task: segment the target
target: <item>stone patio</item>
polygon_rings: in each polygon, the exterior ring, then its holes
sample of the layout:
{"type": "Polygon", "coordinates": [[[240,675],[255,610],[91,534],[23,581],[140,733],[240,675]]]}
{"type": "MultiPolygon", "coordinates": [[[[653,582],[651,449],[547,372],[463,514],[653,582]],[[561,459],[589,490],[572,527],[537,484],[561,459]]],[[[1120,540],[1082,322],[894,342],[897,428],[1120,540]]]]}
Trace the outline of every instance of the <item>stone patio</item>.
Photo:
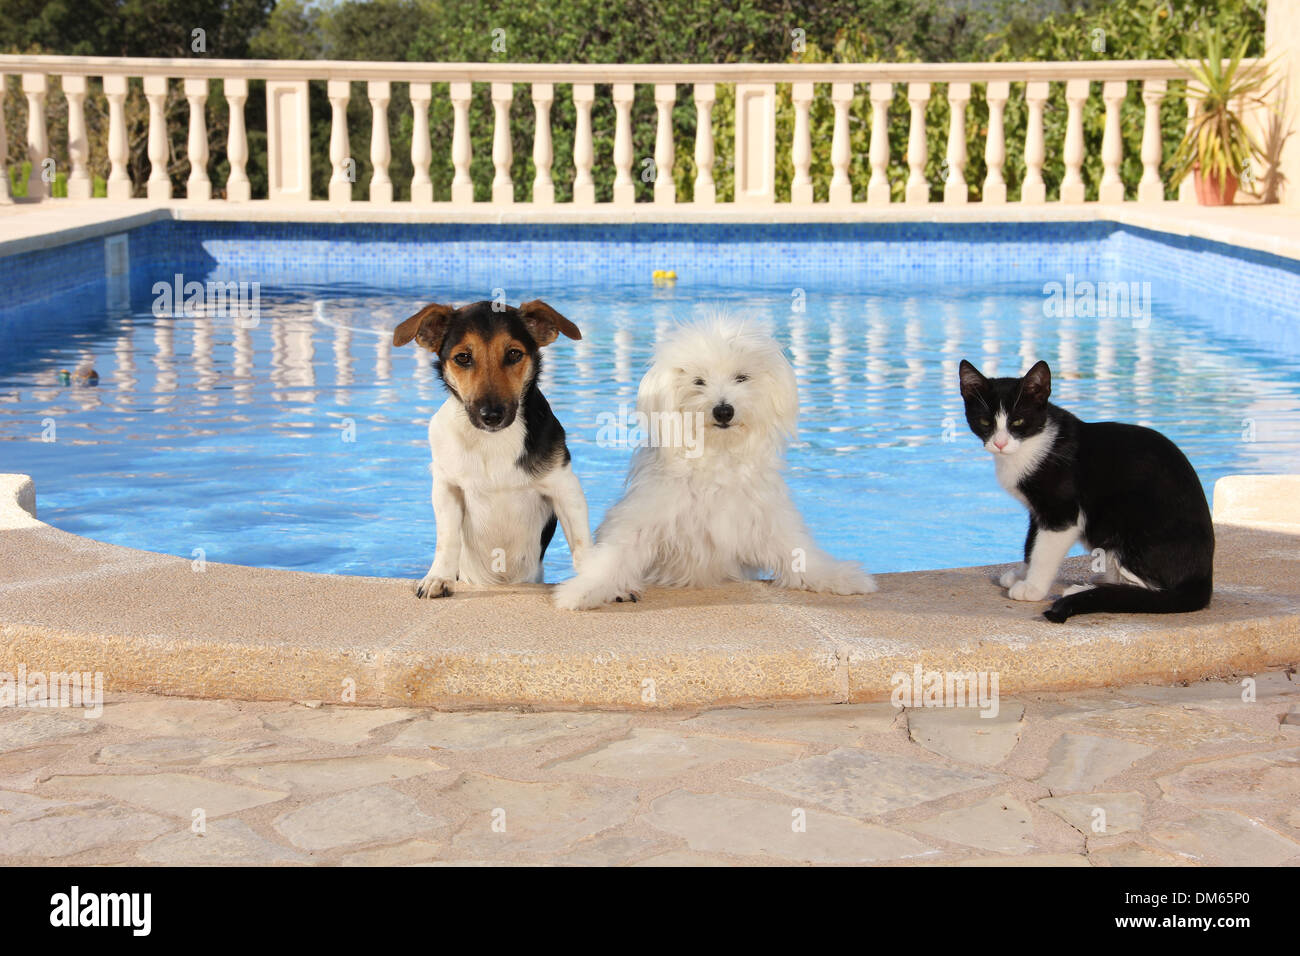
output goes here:
{"type": "Polygon", "coordinates": [[[629,713],[455,712],[284,702],[205,701],[142,695],[111,695],[98,719],[77,710],[0,709],[0,864],[397,865],[532,864],[579,865],[697,865],[842,864],[995,866],[1300,865],[1300,728],[1282,719],[1300,705],[1300,685],[1293,670],[1224,681],[1003,698],[996,720],[969,709],[895,708],[889,704],[796,704],[715,710],[629,713]]]}

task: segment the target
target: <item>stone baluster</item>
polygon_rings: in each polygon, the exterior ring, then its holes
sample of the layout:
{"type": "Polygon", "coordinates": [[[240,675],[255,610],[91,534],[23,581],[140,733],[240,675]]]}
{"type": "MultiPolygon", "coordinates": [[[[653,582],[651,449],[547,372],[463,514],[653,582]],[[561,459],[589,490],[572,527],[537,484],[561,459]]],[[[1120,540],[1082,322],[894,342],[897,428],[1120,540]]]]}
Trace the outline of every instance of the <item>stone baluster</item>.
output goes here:
{"type": "Polygon", "coordinates": [[[554,187],[551,170],[553,162],[553,149],[550,120],[550,116],[554,95],[553,83],[533,83],[531,93],[535,116],[535,128],[533,154],[535,173],[532,191],[532,201],[536,204],[549,205],[554,203],[554,187]]]}
{"type": "Polygon", "coordinates": [[[852,190],[849,172],[851,157],[851,147],[849,127],[849,108],[853,99],[854,84],[850,82],[832,83],[832,101],[834,109],[834,121],[831,146],[832,178],[829,188],[829,201],[832,206],[846,206],[852,203],[852,190]]]}
{"type": "Polygon", "coordinates": [[[1090,82],[1085,79],[1071,79],[1066,83],[1067,123],[1063,153],[1065,171],[1061,186],[1061,202],[1069,204],[1084,203],[1086,188],[1081,172],[1084,154],[1082,119],[1082,108],[1089,94],[1090,82]]]}
{"type": "Polygon", "coordinates": [[[228,104],[229,122],[227,152],[230,169],[225,188],[227,201],[243,202],[251,200],[251,185],[246,172],[246,166],[249,154],[245,123],[245,104],[248,92],[247,78],[229,78],[223,82],[223,91],[228,104]]]}
{"type": "Polygon", "coordinates": [[[84,110],[84,102],[87,89],[87,78],[83,76],[62,76],[62,88],[68,104],[68,147],[71,167],[67,183],[67,194],[70,199],[87,199],[92,197],[92,183],[87,167],[89,152],[84,110]]]}
{"type": "Polygon", "coordinates": [[[635,201],[635,185],[631,173],[633,158],[633,149],[630,117],[634,94],[634,85],[630,83],[615,83],[613,87],[613,97],[616,113],[616,125],[613,155],[616,171],[616,175],[613,187],[613,200],[616,205],[632,205],[635,201]]]}
{"type": "Polygon", "coordinates": [[[332,79],[327,82],[327,91],[332,111],[330,154],[332,170],[329,186],[329,201],[335,205],[352,201],[352,186],[355,179],[355,167],[351,158],[347,111],[350,98],[350,81],[332,79]]]}
{"type": "Polygon", "coordinates": [[[369,188],[369,199],[372,203],[383,204],[391,203],[393,198],[393,188],[388,169],[391,158],[391,146],[389,134],[387,111],[391,95],[390,81],[368,81],[367,92],[372,112],[372,128],[370,150],[372,172],[369,188]]]}
{"type": "Polygon", "coordinates": [[[211,200],[211,183],[206,169],[209,153],[205,111],[208,92],[208,80],[204,78],[185,78],[184,89],[189,108],[189,127],[187,145],[187,157],[190,164],[190,171],[186,188],[186,199],[211,200]]]}
{"type": "Polygon", "coordinates": [[[795,112],[795,122],[792,147],[792,161],[794,172],[791,190],[791,201],[795,204],[811,204],[813,200],[813,186],[810,175],[811,153],[809,118],[810,107],[814,94],[814,85],[810,83],[793,83],[792,88],[792,99],[795,112]]]}
{"type": "Polygon", "coordinates": [[[1006,158],[1004,119],[1005,106],[1010,94],[1010,81],[990,81],[986,86],[986,96],[989,112],[989,120],[985,148],[986,176],[983,188],[983,202],[993,204],[1005,204],[1007,195],[1007,188],[1003,172],[1006,158]]]}
{"type": "Polygon", "coordinates": [[[693,189],[693,201],[697,204],[713,204],[716,200],[716,187],[713,175],[715,156],[712,123],[712,112],[716,96],[716,88],[714,83],[699,83],[694,85],[694,96],[697,112],[697,126],[694,155],[697,171],[693,189]]]}
{"type": "Polygon", "coordinates": [[[676,99],[676,84],[655,84],[654,90],[657,118],[655,156],[654,202],[660,204],[675,204],[676,198],[673,171],[675,160],[675,149],[672,127],[672,112],[676,99]]]}
{"type": "Polygon", "coordinates": [[[471,204],[474,200],[474,188],[470,173],[472,154],[472,145],[469,131],[468,112],[473,86],[470,82],[453,82],[448,85],[454,118],[451,156],[453,164],[454,174],[451,187],[452,201],[459,204],[471,204]]]}
{"type": "Polygon", "coordinates": [[[576,116],[574,151],[575,177],[573,185],[573,203],[584,205],[595,203],[595,189],[591,171],[594,158],[591,117],[591,113],[594,100],[594,84],[573,84],[573,94],[576,116]]]}
{"type": "Polygon", "coordinates": [[[428,82],[412,82],[409,86],[409,96],[411,101],[413,116],[411,155],[413,171],[411,185],[411,199],[413,203],[430,203],[433,199],[433,187],[429,170],[432,154],[429,126],[429,109],[432,98],[432,84],[428,82]]]}
{"type": "Polygon", "coordinates": [[[1141,153],[1144,171],[1138,189],[1139,202],[1161,202],[1164,198],[1164,188],[1159,169],[1163,156],[1163,146],[1160,111],[1167,87],[1167,80],[1144,80],[1142,97],[1144,105],[1144,126],[1141,153]]]}
{"type": "Polygon", "coordinates": [[[872,106],[872,121],[869,158],[872,171],[868,187],[868,203],[888,204],[891,200],[891,190],[887,175],[889,160],[888,109],[893,97],[893,84],[886,82],[871,82],[869,94],[872,106]]]}
{"type": "Polygon", "coordinates": [[[925,122],[925,115],[931,91],[929,83],[910,82],[908,86],[908,101],[911,109],[908,145],[909,174],[905,196],[907,203],[920,204],[929,202],[930,185],[925,177],[925,166],[928,158],[925,122]]]}
{"type": "Polygon", "coordinates": [[[491,86],[491,98],[494,110],[494,132],[492,158],[495,172],[492,187],[492,200],[494,204],[511,204],[515,201],[511,168],[513,161],[513,148],[510,126],[510,111],[513,99],[513,84],[508,82],[493,82],[491,86]]]}
{"type": "Polygon", "coordinates": [[[966,107],[971,95],[971,86],[969,82],[950,82],[948,86],[948,98],[950,118],[946,158],[948,168],[944,186],[944,204],[965,204],[968,200],[968,189],[965,175],[968,156],[966,141],[966,107]]]}
{"type": "Polygon", "coordinates": [[[1040,204],[1046,201],[1046,189],[1042,174],[1042,169],[1045,159],[1043,120],[1044,107],[1049,95],[1049,83],[1045,81],[1031,81],[1026,84],[1027,123],[1025,146],[1025,157],[1026,173],[1021,188],[1021,203],[1040,204]]]}
{"type": "Polygon", "coordinates": [[[1105,81],[1103,85],[1103,99],[1105,106],[1105,116],[1102,149],[1103,173],[1099,188],[1099,201],[1105,203],[1120,203],[1124,201],[1125,189],[1120,174],[1120,165],[1123,159],[1120,109],[1127,92],[1127,80],[1105,81]]]}
{"type": "Polygon", "coordinates": [[[167,166],[170,151],[165,116],[165,110],[169,80],[163,76],[145,76],[144,89],[149,111],[148,140],[147,149],[151,167],[147,185],[147,195],[149,199],[171,199],[172,187],[167,166]]]}
{"type": "Polygon", "coordinates": [[[107,145],[110,164],[110,173],[106,186],[107,198],[111,200],[123,200],[132,198],[133,186],[128,173],[128,148],[126,134],[124,108],[127,91],[127,77],[122,75],[105,75],[103,79],[104,92],[109,105],[109,132],[107,145]]]}

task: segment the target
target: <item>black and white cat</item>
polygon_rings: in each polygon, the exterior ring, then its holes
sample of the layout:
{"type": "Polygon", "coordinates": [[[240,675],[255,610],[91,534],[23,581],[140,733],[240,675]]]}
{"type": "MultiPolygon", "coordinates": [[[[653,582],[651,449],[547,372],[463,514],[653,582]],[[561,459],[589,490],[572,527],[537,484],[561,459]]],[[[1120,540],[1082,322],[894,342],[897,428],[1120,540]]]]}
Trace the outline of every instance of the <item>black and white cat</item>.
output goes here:
{"type": "Polygon", "coordinates": [[[1052,375],[1046,362],[1039,361],[1021,378],[986,378],[970,362],[960,362],[960,382],[968,423],[993,456],[998,483],[1028,508],[1030,515],[1024,565],[1001,578],[1012,600],[1041,601],[1048,596],[1064,558],[1076,541],[1105,552],[1104,577],[1096,584],[1070,587],[1043,615],[1057,624],[1074,615],[1097,612],[1142,613],[1190,612],[1205,608],[1211,600],[1214,533],[1209,509],[1199,478],[1187,458],[1169,439],[1149,428],[1113,422],[1086,423],[1049,402],[1052,375]]]}

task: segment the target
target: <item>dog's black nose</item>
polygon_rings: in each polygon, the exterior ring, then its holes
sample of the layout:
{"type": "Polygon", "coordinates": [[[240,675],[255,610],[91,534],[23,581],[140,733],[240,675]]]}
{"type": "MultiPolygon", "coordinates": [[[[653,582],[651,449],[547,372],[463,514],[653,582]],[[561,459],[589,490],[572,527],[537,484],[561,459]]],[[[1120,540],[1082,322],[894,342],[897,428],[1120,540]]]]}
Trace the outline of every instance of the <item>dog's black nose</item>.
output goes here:
{"type": "Polygon", "coordinates": [[[712,414],[716,422],[720,424],[729,424],[734,416],[734,408],[729,404],[725,403],[721,403],[713,407],[712,414]]]}
{"type": "Polygon", "coordinates": [[[494,427],[501,424],[505,417],[505,407],[502,405],[481,405],[478,410],[480,420],[486,425],[490,427],[494,427]]]}

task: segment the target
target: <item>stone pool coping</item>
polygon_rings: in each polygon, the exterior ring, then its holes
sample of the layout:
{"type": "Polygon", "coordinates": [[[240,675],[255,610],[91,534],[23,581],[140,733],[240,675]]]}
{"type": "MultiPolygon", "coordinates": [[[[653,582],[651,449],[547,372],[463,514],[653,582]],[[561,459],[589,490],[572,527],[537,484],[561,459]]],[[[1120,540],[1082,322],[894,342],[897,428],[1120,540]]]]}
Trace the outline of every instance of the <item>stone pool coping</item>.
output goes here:
{"type": "Polygon", "coordinates": [[[0,257],[118,233],[162,220],[268,222],[388,223],[590,223],[601,224],[662,223],[828,223],[851,222],[916,223],[1110,222],[1166,234],[1209,240],[1300,261],[1300,219],[1289,206],[1242,204],[1226,207],[1207,207],[1176,201],[1153,203],[1011,204],[915,205],[894,203],[884,207],[855,202],[851,207],[806,206],[778,203],[759,209],[719,204],[710,209],[641,203],[632,208],[604,205],[533,207],[525,203],[507,210],[493,204],[377,204],[356,201],[340,208],[322,201],[292,203],[258,200],[247,202],[136,199],[124,201],[59,199],[0,206],[0,257]]]}
{"type": "MultiPolygon", "coordinates": [[[[642,603],[583,613],[557,612],[541,585],[463,591],[452,599],[419,601],[408,581],[290,572],[208,563],[200,570],[190,560],[119,547],[59,531],[35,519],[35,492],[27,476],[0,474],[0,672],[103,672],[105,689],[194,697],[340,701],[352,690],[357,703],[421,705],[445,709],[514,706],[537,709],[669,709],[779,700],[830,701],[888,700],[899,671],[997,672],[1001,694],[1196,679],[1295,665],[1300,652],[1300,476],[1226,477],[1216,485],[1216,596],[1210,610],[1189,616],[1088,616],[1058,627],[1040,618],[1042,605],[1012,602],[992,583],[1001,567],[982,567],[879,575],[880,592],[866,597],[834,597],[779,590],[760,582],[691,591],[651,591],[642,603]]],[[[1065,579],[1084,580],[1087,561],[1069,561],[1065,579]]]]}

